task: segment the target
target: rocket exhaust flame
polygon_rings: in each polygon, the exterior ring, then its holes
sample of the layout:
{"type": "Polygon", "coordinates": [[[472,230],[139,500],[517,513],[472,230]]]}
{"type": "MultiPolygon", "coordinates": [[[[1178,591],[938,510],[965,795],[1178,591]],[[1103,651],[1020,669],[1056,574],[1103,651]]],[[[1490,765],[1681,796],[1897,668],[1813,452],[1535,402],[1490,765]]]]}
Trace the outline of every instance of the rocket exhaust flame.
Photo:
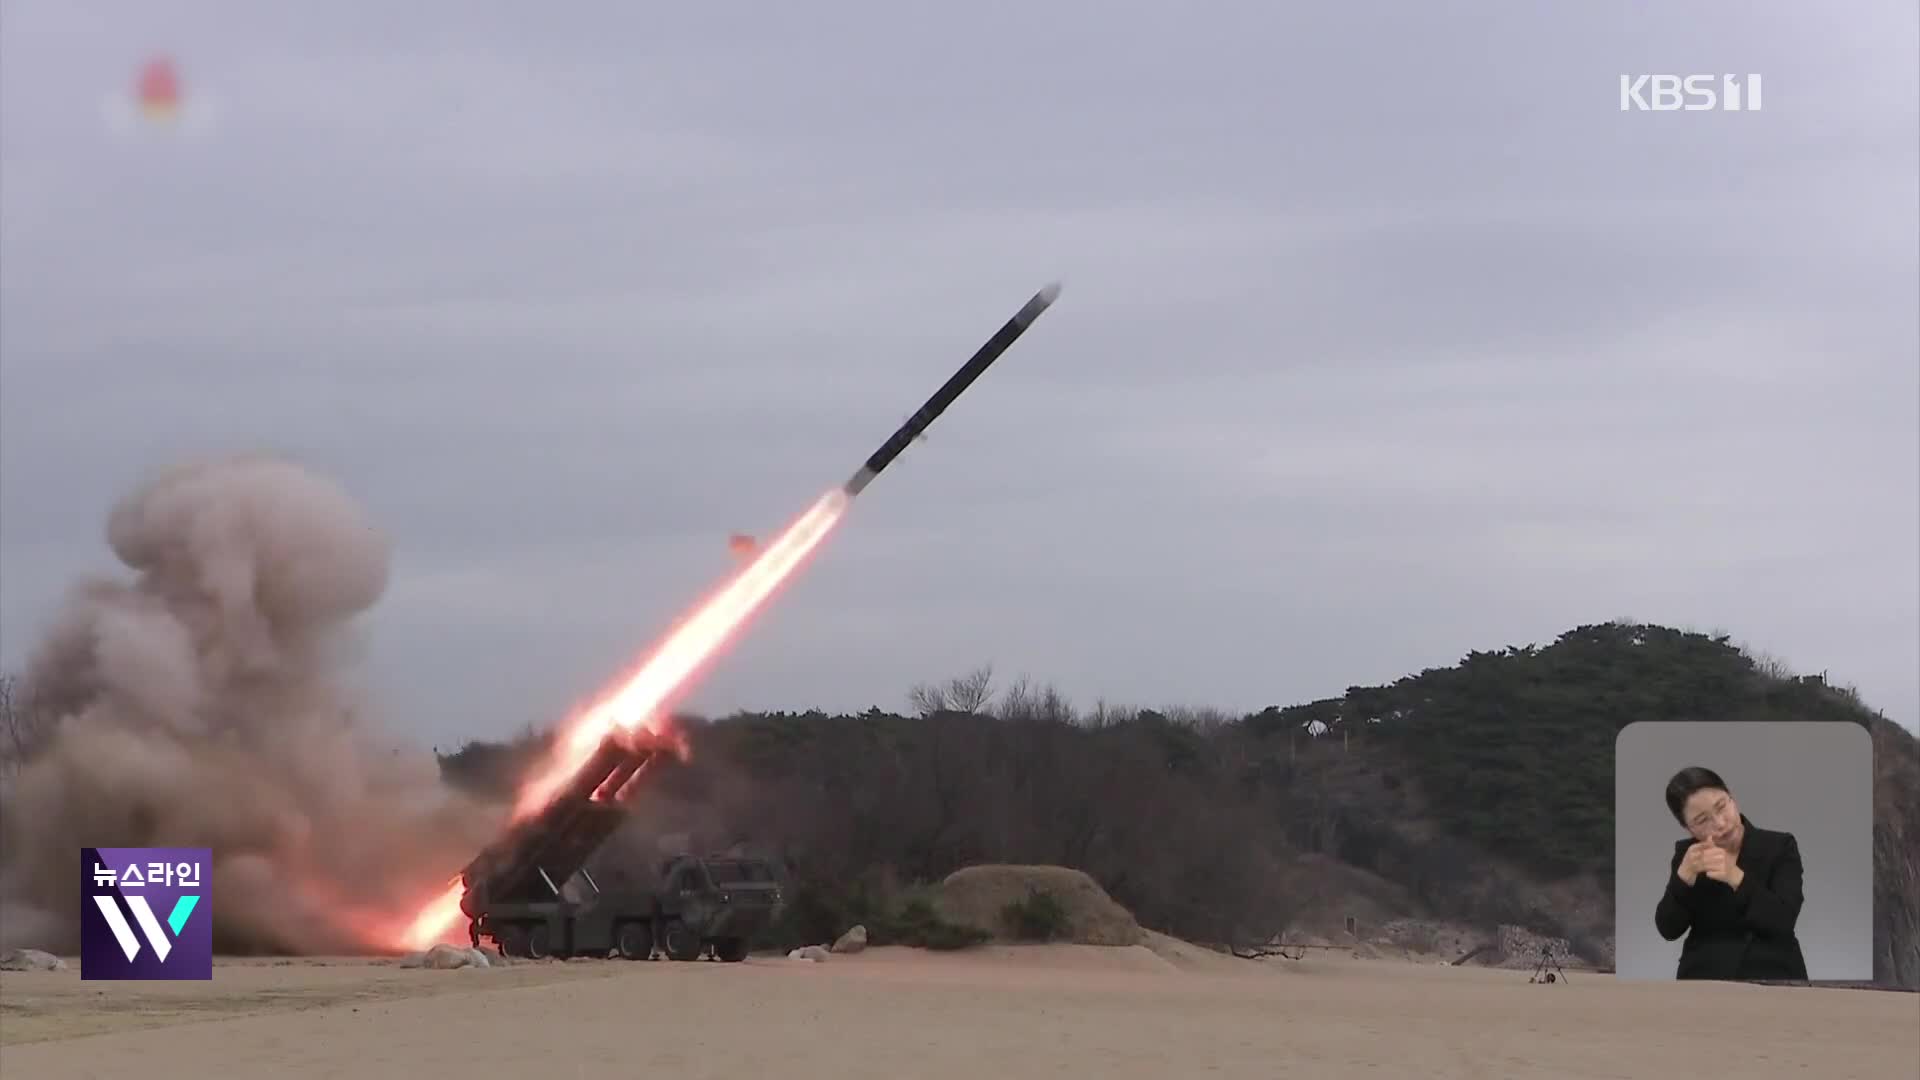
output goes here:
{"type": "Polygon", "coordinates": [[[660,716],[691,678],[824,539],[843,514],[848,500],[838,490],[827,493],[714,595],[694,609],[643,664],[618,687],[584,712],[559,739],[555,754],[521,792],[512,817],[516,822],[538,812],[592,755],[604,737],[611,731],[643,729],[661,735],[660,716]]]}
{"type": "Polygon", "coordinates": [[[403,932],[401,938],[404,947],[414,950],[425,949],[443,940],[449,940],[449,932],[462,916],[460,901],[463,890],[462,881],[456,876],[444,893],[422,908],[403,932]]]}
{"type": "MultiPolygon", "coordinates": [[[[664,715],[700,672],[829,535],[857,496],[1035,321],[1057,296],[1058,285],[1049,285],[1036,294],[841,486],[829,490],[710,597],[695,607],[633,673],[567,724],[550,755],[518,795],[510,823],[519,822],[542,811],[594,755],[607,735],[619,731],[664,735],[664,715]]],[[[400,936],[403,946],[418,950],[449,937],[460,918],[464,885],[457,875],[443,894],[422,908],[400,936]]],[[[615,799],[627,797],[643,769],[621,782],[615,799]]]]}
{"type": "MultiPolygon", "coordinates": [[[[510,821],[516,822],[538,813],[592,756],[605,736],[617,730],[642,730],[661,735],[664,713],[701,667],[722,649],[733,635],[822,542],[844,513],[849,499],[839,488],[828,492],[714,595],[695,608],[631,676],[574,720],[556,742],[555,748],[535,776],[523,786],[510,821]]],[[[462,883],[456,878],[444,893],[421,911],[403,935],[403,946],[418,950],[448,938],[461,917],[462,883]]],[[[616,798],[625,796],[642,771],[624,779],[616,798]]]]}

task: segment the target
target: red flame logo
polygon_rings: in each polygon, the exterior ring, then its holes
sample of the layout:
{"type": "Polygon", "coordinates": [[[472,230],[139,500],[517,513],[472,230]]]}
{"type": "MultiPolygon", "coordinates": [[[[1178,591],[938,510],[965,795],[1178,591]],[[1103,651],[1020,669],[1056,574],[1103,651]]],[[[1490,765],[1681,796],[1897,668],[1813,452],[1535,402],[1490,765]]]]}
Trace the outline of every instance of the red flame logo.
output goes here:
{"type": "Polygon", "coordinates": [[[140,71],[136,89],[137,99],[142,110],[149,118],[160,120],[170,119],[177,114],[180,102],[180,88],[177,70],[169,58],[162,56],[150,60],[140,71]]]}

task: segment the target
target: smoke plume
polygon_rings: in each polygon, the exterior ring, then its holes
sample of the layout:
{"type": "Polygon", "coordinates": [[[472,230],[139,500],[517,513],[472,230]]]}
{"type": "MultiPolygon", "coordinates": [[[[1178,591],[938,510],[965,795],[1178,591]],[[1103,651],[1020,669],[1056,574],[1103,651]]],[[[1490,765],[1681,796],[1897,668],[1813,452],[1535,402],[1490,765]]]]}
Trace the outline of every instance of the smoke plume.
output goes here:
{"type": "Polygon", "coordinates": [[[340,487],[294,464],[260,456],[193,462],[157,474],[111,510],[106,537],[133,580],[87,580],[75,586],[24,675],[34,709],[56,725],[0,796],[0,947],[29,946],[70,953],[78,948],[81,846],[188,846],[212,848],[209,887],[217,950],[228,952],[349,952],[388,948],[395,930],[491,836],[499,815],[442,787],[435,758],[425,750],[384,743],[363,721],[365,708],[343,676],[353,618],[378,601],[388,581],[388,543],[340,487]]]}

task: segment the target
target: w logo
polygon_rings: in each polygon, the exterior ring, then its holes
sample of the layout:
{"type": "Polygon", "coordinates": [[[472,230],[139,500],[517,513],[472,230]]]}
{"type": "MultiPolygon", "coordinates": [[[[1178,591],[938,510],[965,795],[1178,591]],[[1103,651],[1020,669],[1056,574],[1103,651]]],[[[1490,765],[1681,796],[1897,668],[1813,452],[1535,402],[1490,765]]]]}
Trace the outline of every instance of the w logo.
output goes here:
{"type": "Polygon", "coordinates": [[[172,848],[82,848],[81,977],[90,980],[207,980],[211,978],[212,929],[211,901],[206,876],[212,865],[210,849],[172,848]]]}
{"type": "MultiPolygon", "coordinates": [[[[92,897],[129,962],[135,962],[141,947],[131,927],[112,896],[96,894],[92,897]]],[[[146,897],[134,896],[125,900],[146,938],[151,944],[159,961],[164,963],[174,944],[163,931],[146,897]]],[[[199,895],[182,895],[174,902],[167,924],[175,938],[179,937],[184,926],[198,902],[199,895]]]]}

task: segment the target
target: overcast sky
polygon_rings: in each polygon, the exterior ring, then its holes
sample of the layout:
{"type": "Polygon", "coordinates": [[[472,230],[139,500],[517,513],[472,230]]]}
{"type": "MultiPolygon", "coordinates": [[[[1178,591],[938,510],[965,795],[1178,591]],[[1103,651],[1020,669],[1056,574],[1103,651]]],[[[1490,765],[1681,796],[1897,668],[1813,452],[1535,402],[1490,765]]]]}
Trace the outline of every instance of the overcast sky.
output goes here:
{"type": "Polygon", "coordinates": [[[74,576],[110,568],[105,512],[149,467],[179,456],[269,446],[324,470],[362,500],[395,544],[391,588],[367,618],[366,674],[399,729],[443,746],[558,718],[613,677],[730,569],[729,532],[772,532],[848,473],[1038,287],[1063,283],[1055,308],[869,490],[812,564],[721,661],[688,704],[698,709],[903,707],[909,686],[983,664],[1053,682],[1076,700],[1254,709],[1316,698],[1619,616],[1726,633],[1803,671],[1825,670],[1910,727],[1920,709],[1919,17],[1912,5],[1213,3],[817,3],[90,4],[12,1],[0,14],[0,661],[17,668],[74,576]],[[1620,73],[1761,73],[1761,113],[1619,111],[1620,73]],[[176,56],[199,137],[114,131],[104,107],[156,49],[176,56]]]}

